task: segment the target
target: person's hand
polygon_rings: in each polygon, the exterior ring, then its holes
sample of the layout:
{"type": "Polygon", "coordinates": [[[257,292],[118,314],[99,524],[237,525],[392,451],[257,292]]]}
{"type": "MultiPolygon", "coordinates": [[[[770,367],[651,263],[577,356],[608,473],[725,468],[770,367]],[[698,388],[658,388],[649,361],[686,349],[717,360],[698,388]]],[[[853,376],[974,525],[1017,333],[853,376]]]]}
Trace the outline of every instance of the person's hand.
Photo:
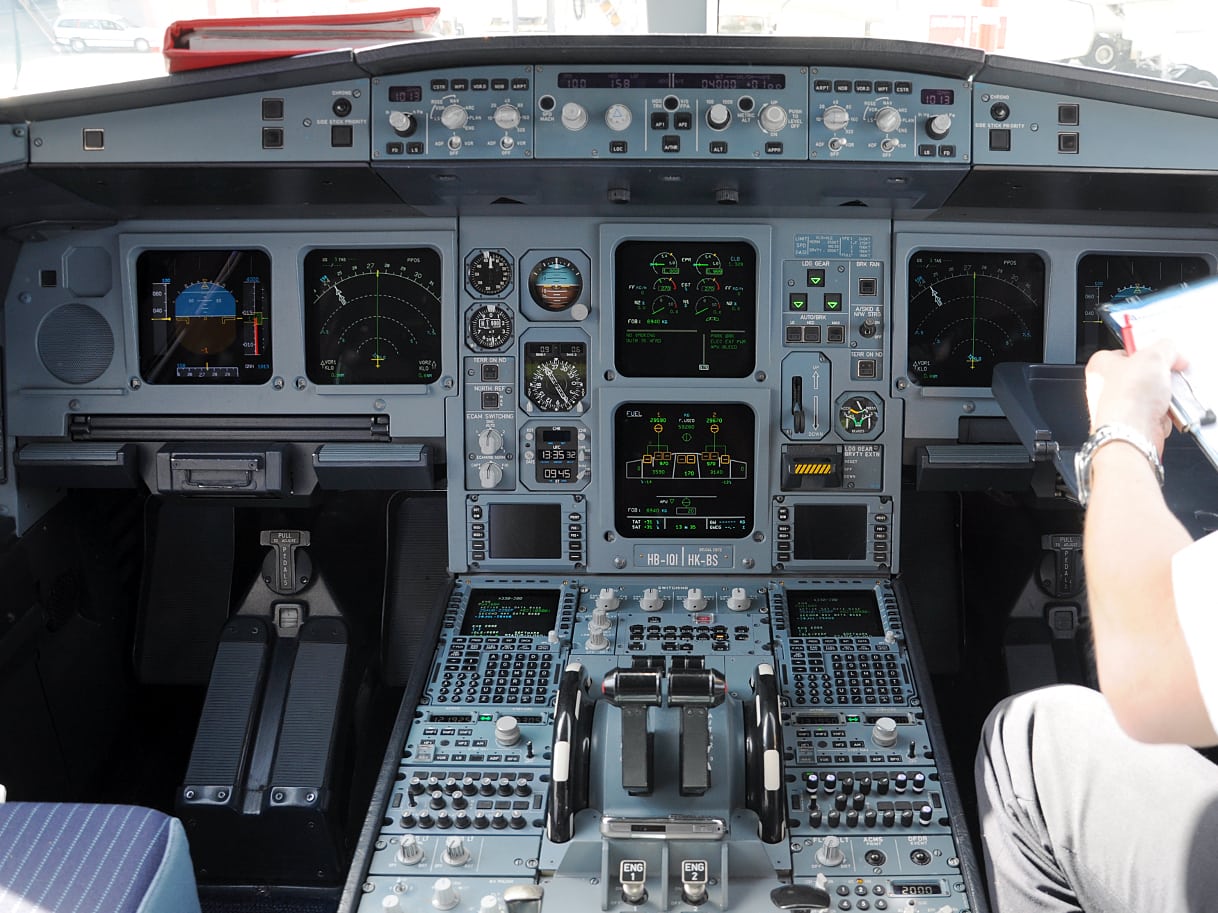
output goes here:
{"type": "Polygon", "coordinates": [[[1085,369],[1086,392],[1092,431],[1105,424],[1121,424],[1129,426],[1145,435],[1161,454],[1164,442],[1172,427],[1168,411],[1171,399],[1171,371],[1183,369],[1188,365],[1170,342],[1164,340],[1129,355],[1120,351],[1099,351],[1092,356],[1085,369]]]}

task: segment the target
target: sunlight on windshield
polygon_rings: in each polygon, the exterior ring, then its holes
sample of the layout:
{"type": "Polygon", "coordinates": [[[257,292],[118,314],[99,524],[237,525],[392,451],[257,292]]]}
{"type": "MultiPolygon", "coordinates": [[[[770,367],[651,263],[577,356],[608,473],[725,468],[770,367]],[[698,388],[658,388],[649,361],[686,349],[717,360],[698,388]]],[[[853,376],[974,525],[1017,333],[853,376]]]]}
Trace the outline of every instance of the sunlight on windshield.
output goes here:
{"type": "MultiPolygon", "coordinates": [[[[1218,9],[1182,0],[1128,0],[1119,4],[1080,0],[854,0],[849,4],[836,0],[446,0],[428,38],[522,34],[619,34],[666,33],[891,38],[979,48],[992,52],[1205,85],[1218,85],[1218,55],[1210,38],[1218,24],[1218,9]]],[[[167,25],[176,20],[215,17],[286,16],[376,12],[404,7],[400,0],[29,0],[0,0],[0,96],[52,92],[77,87],[129,81],[165,75],[160,48],[167,25]]]]}

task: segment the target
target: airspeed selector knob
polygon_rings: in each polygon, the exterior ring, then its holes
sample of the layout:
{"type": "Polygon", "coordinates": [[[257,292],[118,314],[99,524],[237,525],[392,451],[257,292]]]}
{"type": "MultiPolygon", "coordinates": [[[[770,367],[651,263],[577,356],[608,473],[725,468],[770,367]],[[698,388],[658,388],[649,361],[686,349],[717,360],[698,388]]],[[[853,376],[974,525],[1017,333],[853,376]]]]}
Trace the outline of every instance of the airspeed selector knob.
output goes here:
{"type": "Polygon", "coordinates": [[[850,118],[849,113],[846,109],[838,105],[832,105],[825,109],[822,115],[822,121],[825,127],[832,131],[837,131],[845,128],[849,123],[850,118]]]}
{"type": "Polygon", "coordinates": [[[716,130],[723,130],[730,124],[732,117],[730,109],[724,103],[715,103],[708,108],[706,116],[707,123],[710,128],[716,130]]]}
{"type": "Polygon", "coordinates": [[[389,116],[389,124],[396,134],[403,137],[407,137],[413,134],[417,128],[417,123],[413,115],[407,112],[401,111],[392,111],[389,116]]]}
{"type": "Polygon", "coordinates": [[[768,132],[777,133],[784,129],[788,121],[787,111],[782,106],[775,104],[770,104],[763,107],[759,114],[759,122],[761,127],[768,132]]]}
{"type": "Polygon", "coordinates": [[[468,113],[465,108],[457,104],[450,104],[443,109],[440,115],[440,121],[445,128],[452,130],[458,130],[464,127],[468,120],[468,113]]]}
{"type": "Polygon", "coordinates": [[[938,140],[944,139],[950,131],[952,124],[952,119],[950,115],[946,114],[939,114],[930,118],[926,123],[925,129],[927,134],[931,139],[938,140]]]}
{"type": "Polygon", "coordinates": [[[588,115],[586,109],[581,105],[575,102],[569,102],[563,105],[561,112],[561,121],[563,126],[570,131],[576,132],[584,129],[588,121],[588,115]]]}
{"type": "Polygon", "coordinates": [[[900,129],[902,121],[900,113],[897,109],[891,106],[884,106],[877,111],[875,117],[875,125],[881,132],[888,133],[893,132],[900,129]]]}

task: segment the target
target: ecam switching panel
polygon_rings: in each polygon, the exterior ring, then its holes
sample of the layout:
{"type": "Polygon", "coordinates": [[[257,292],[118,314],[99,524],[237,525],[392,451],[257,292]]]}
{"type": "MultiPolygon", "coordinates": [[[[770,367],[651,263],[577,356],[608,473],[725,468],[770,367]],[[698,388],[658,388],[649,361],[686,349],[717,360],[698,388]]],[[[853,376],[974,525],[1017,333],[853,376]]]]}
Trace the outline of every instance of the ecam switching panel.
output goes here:
{"type": "Polygon", "coordinates": [[[744,577],[573,580],[539,576],[464,580],[453,591],[423,697],[406,734],[359,907],[360,911],[645,910],[888,910],[923,913],[969,909],[966,877],[953,827],[955,793],[941,778],[936,752],[939,737],[922,702],[921,676],[893,588],[885,579],[766,580],[744,577]]]}

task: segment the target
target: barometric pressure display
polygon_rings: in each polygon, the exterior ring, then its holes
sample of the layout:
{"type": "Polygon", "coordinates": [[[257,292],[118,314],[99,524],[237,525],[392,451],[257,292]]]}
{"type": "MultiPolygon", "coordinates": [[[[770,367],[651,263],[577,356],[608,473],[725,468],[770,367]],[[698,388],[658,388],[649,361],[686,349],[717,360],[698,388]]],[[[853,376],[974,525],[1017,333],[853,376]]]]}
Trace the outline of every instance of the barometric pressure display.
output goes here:
{"type": "Polygon", "coordinates": [[[1114,254],[1091,254],[1080,258],[1077,274],[1076,362],[1083,365],[1096,350],[1119,347],[1119,341],[1102,323],[1098,310],[1099,306],[1109,302],[1144,295],[1203,278],[1211,273],[1205,258],[1194,256],[1126,255],[1114,254]]]}
{"type": "Polygon", "coordinates": [[[1045,261],[1033,252],[916,251],[909,260],[908,342],[908,370],[912,380],[924,387],[990,387],[994,364],[1011,361],[1042,362],[1044,345],[1045,261]]]}
{"type": "Polygon", "coordinates": [[[615,255],[615,366],[622,375],[634,377],[745,377],[754,369],[756,345],[756,252],[750,244],[738,241],[625,241],[618,246],[615,255]]]}
{"type": "Polygon", "coordinates": [[[136,266],[138,294],[140,371],[145,382],[167,384],[260,384],[269,380],[273,372],[271,344],[270,259],[263,250],[150,250],[140,253],[136,266]]]}
{"type": "Polygon", "coordinates": [[[378,384],[431,384],[439,378],[442,352],[440,322],[441,294],[441,257],[432,247],[407,248],[311,250],[304,263],[307,377],[313,382],[324,385],[378,384]]]}
{"type": "Polygon", "coordinates": [[[637,538],[742,538],[752,533],[754,512],[753,447],[756,418],[751,408],[741,403],[654,403],[638,402],[619,405],[614,417],[615,523],[619,535],[637,538]]]}

